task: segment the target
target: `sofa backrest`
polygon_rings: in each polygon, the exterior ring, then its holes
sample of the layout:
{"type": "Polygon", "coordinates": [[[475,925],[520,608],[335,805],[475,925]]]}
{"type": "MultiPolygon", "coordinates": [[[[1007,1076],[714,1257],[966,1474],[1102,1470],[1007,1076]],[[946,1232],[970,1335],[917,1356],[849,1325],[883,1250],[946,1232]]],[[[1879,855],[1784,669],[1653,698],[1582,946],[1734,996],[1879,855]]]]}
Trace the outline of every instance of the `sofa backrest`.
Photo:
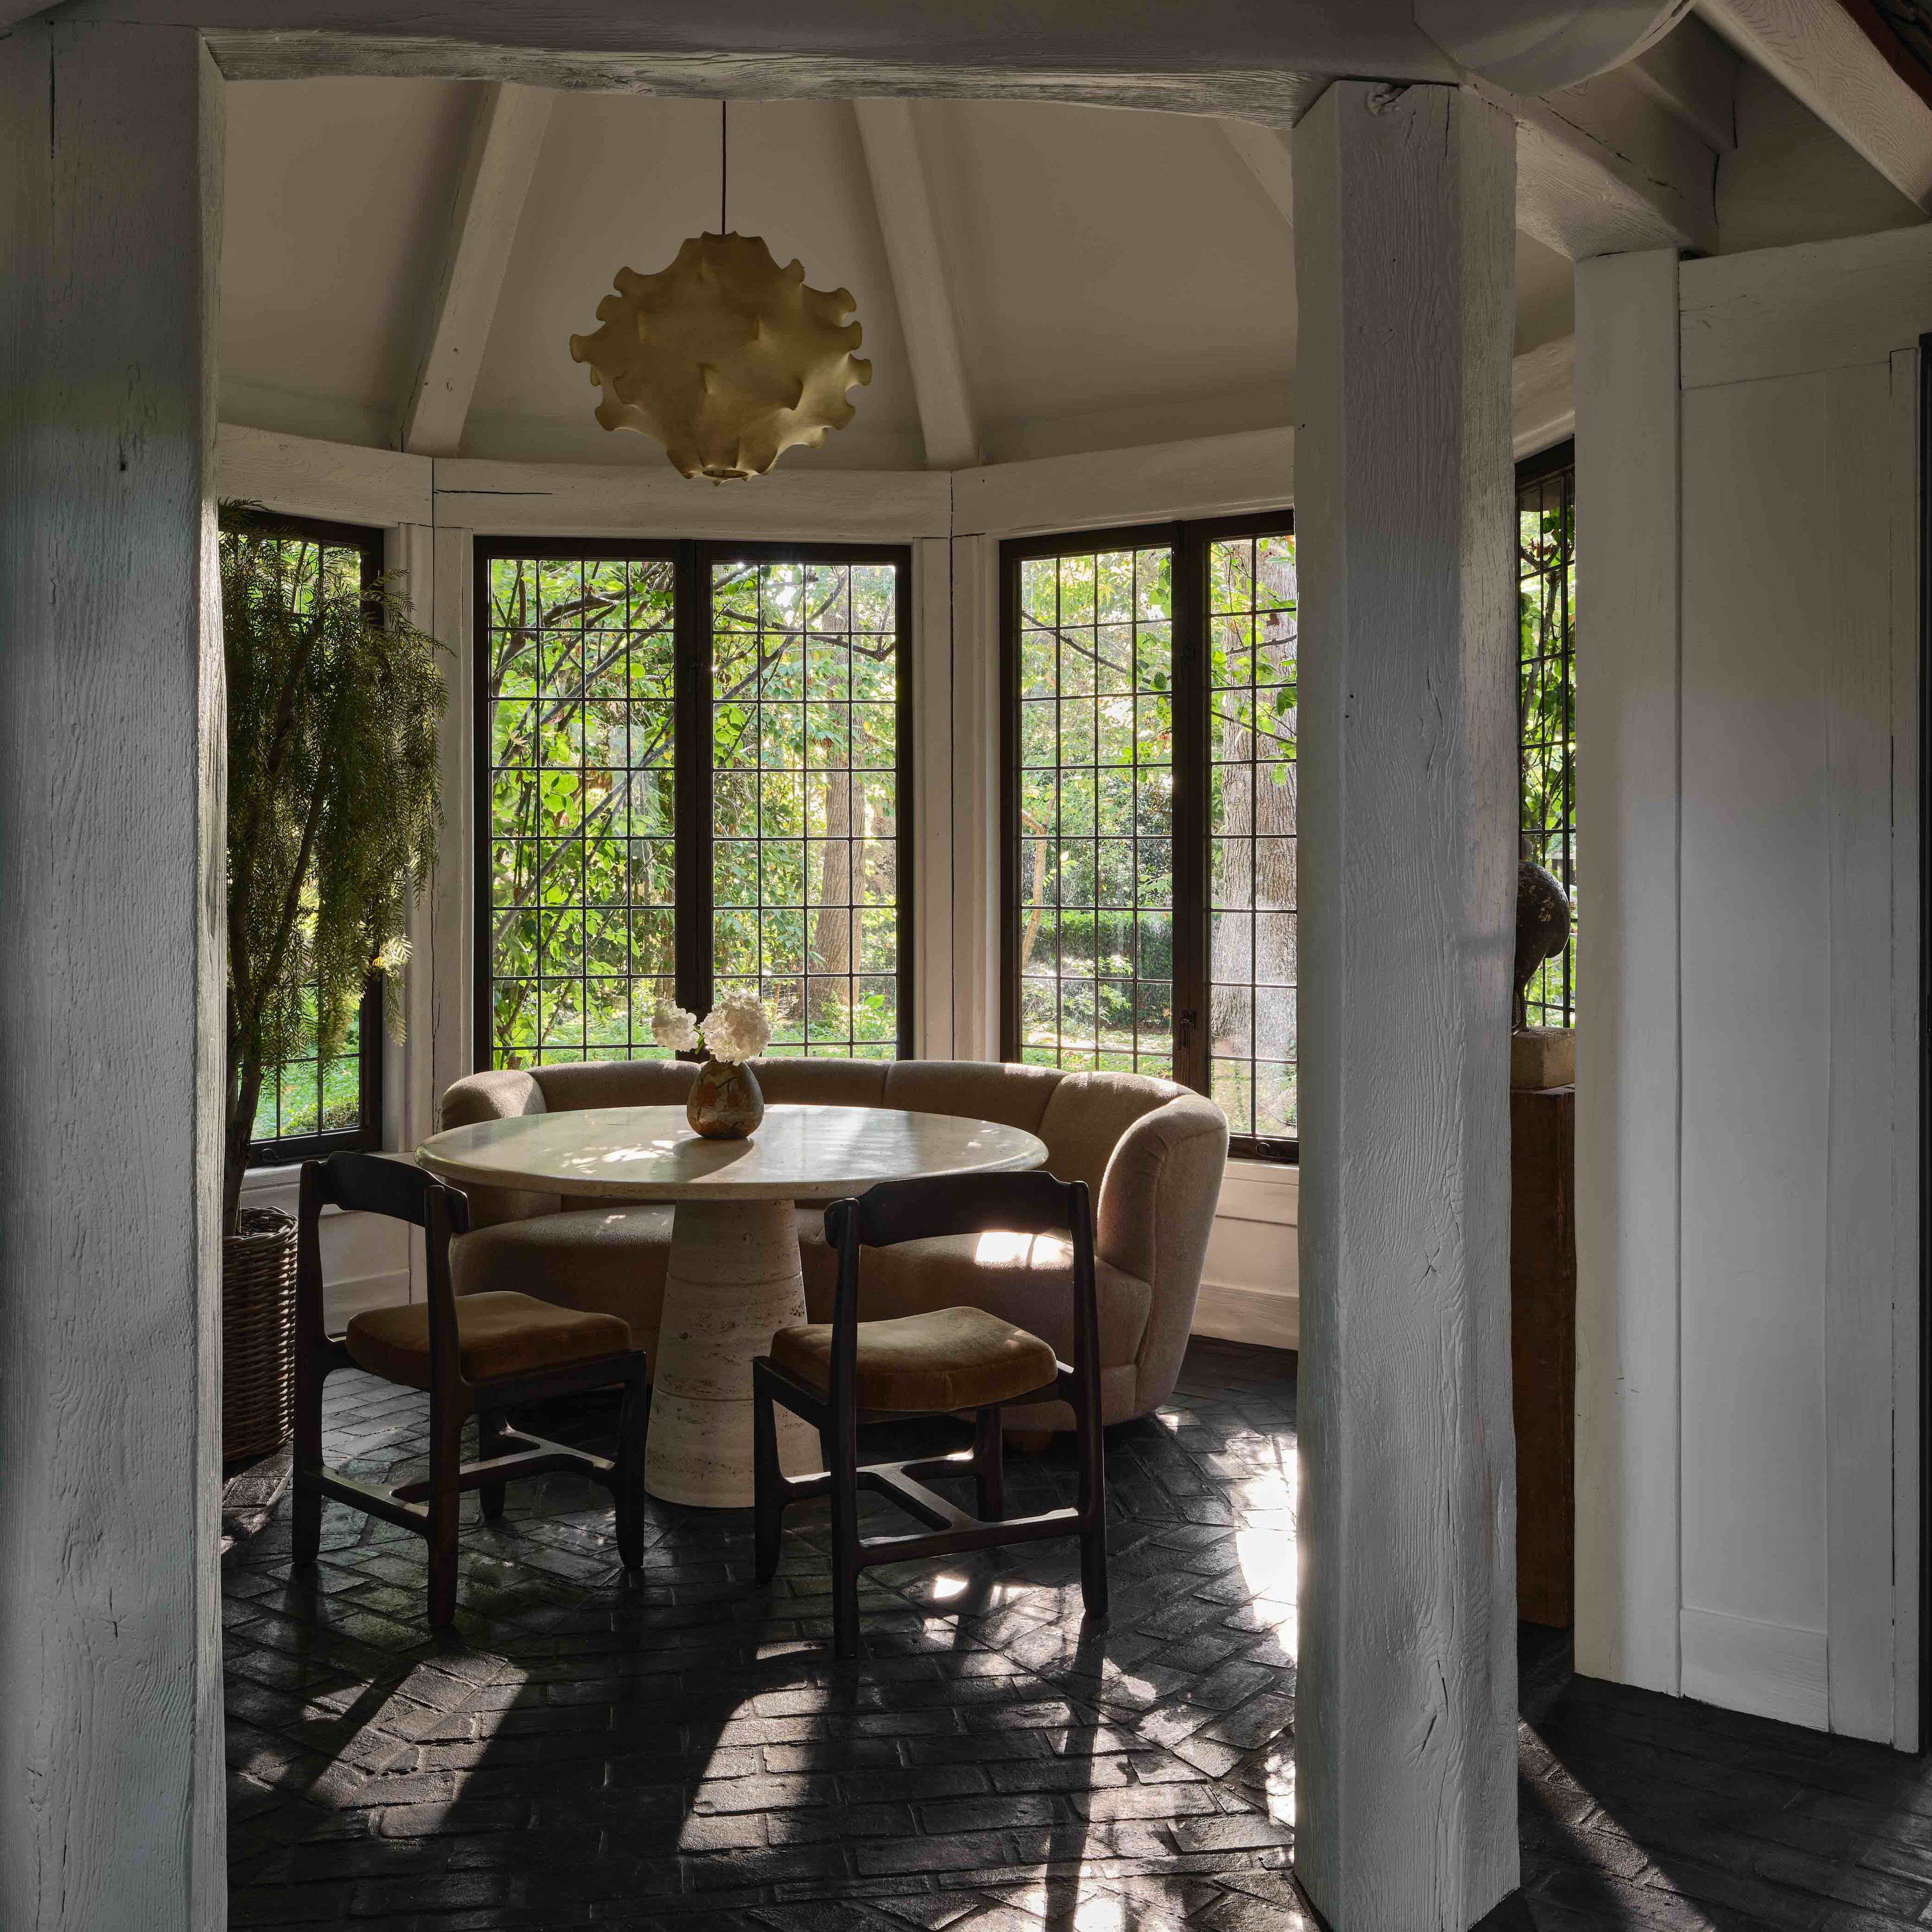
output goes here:
{"type": "Polygon", "coordinates": [[[755,1062],[754,1070],[767,1103],[874,1106],[886,1105],[885,1091],[890,1062],[848,1060],[814,1058],[770,1058],[755,1062]]]}
{"type": "Polygon", "coordinates": [[[1084,1180],[1098,1198],[1112,1156],[1125,1132],[1135,1121],[1173,1099],[1184,1090],[1172,1082],[1136,1075],[1109,1072],[1072,1072],[1063,1075],[1052,1094],[1036,1131],[1048,1145],[1049,1171],[1062,1180],[1084,1180]]]}
{"type": "Polygon", "coordinates": [[[548,1111],[561,1112],[613,1106],[683,1106],[697,1076],[695,1066],[683,1060],[637,1059],[548,1065],[534,1070],[532,1077],[542,1091],[548,1111]]]}
{"type": "Polygon", "coordinates": [[[1057,1069],[976,1061],[904,1060],[892,1064],[887,1074],[885,1104],[896,1108],[994,1120],[1035,1133],[1061,1076],[1057,1069]]]}

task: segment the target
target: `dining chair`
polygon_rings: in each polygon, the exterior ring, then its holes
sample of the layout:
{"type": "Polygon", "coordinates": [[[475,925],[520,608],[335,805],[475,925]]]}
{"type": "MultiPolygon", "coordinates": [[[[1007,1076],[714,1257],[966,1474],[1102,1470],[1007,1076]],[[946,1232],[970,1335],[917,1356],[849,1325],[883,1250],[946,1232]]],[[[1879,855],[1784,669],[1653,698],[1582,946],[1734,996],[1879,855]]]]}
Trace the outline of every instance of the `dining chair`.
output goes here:
{"type": "Polygon", "coordinates": [[[1083,1602],[1088,1616],[1103,1617],[1107,1608],[1104,1465],[1092,1207],[1088,1185],[1029,1172],[915,1179],[884,1183],[827,1208],[824,1228],[838,1264],[832,1322],[782,1329],[753,1366],[756,1576],[767,1582],[777,1570],[786,1507],[829,1496],[832,1514],[834,1654],[844,1659],[857,1654],[859,1574],[874,1565],[1076,1534],[1080,1540],[1083,1602]],[[1061,1363],[1048,1342],[980,1309],[962,1306],[873,1322],[858,1318],[861,1251],[922,1238],[994,1232],[1067,1238],[1072,1250],[1073,1365],[1061,1363]],[[1051,1393],[1070,1402],[1076,1419],[1079,1480],[1076,1504],[1015,1520],[1004,1518],[1000,1408],[1006,1402],[1051,1393]],[[950,1455],[862,1466],[857,1460],[857,1429],[863,1424],[963,1411],[975,1416],[974,1447],[950,1455]],[[775,1405],[781,1404],[818,1430],[826,1466],[822,1472],[795,1479],[782,1473],[777,1449],[775,1405]],[[862,1536],[858,1528],[858,1490],[883,1493],[928,1528],[920,1534],[862,1536]],[[970,1473],[975,1477],[976,1515],[967,1515],[926,1486],[922,1478],[970,1473]]]}
{"type": "Polygon", "coordinates": [[[320,1554],[322,1502],[327,1497],[422,1535],[428,1543],[428,1622],[440,1628],[454,1621],[458,1514],[462,1492],[478,1490],[485,1518],[501,1516],[508,1480],[562,1471],[587,1476],[613,1492],[620,1560],[628,1571],[642,1565],[646,1361],[620,1317],[568,1310],[509,1290],[455,1296],[448,1263],[451,1237],[467,1228],[466,1198],[411,1163],[380,1156],[346,1152],[303,1164],[298,1211],[292,1559],[298,1566],[313,1565],[320,1554]],[[328,1470],[322,1462],[322,1403],[326,1377],[350,1366],[430,1396],[430,1468],[428,1478],[385,1488],[328,1470]],[[424,1232],[426,1300],[356,1314],[339,1339],[326,1333],[319,1234],[321,1210],[326,1204],[406,1222],[424,1232]],[[614,1461],[511,1426],[506,1412],[520,1406],[613,1386],[623,1389],[614,1461]],[[472,1412],[477,1416],[479,1460],[461,1460],[462,1427],[472,1412]]]}

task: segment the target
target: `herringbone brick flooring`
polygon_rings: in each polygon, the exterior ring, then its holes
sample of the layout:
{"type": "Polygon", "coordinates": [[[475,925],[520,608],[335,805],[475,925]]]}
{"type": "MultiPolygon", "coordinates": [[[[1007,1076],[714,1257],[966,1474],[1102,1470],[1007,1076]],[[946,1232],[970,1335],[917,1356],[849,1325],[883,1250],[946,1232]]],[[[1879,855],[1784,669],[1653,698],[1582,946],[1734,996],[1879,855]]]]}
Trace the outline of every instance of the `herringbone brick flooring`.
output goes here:
{"type": "MultiPolygon", "coordinates": [[[[280,1468],[255,1471],[230,1486],[226,1590],[232,1926],[344,1925],[379,1932],[527,1932],[585,1927],[707,1932],[1312,1932],[1287,1873],[1292,1815],[1294,1358],[1197,1342],[1175,1397],[1158,1418],[1109,1432],[1115,1610],[1105,1631],[1082,1637],[1072,1544],[874,1572],[865,1599],[870,1660],[836,1666],[827,1655],[823,1518],[794,1512],[784,1568],[769,1589],[752,1582],[748,1519],[653,1504],[642,1581],[622,1580],[602,1491],[562,1478],[513,1489],[502,1526],[466,1523],[458,1630],[440,1641],[424,1633],[421,1546],[406,1534],[332,1509],[318,1582],[292,1586],[280,1468]]],[[[1526,1645],[1520,1784],[1524,1890],[1485,1922],[1493,1932],[1893,1932],[1932,1924],[1932,1768],[1882,1749],[1575,1678],[1560,1641],[1526,1645]]],[[[423,1398],[347,1374],[331,1382],[331,1460],[387,1478],[424,1467],[423,1398]]],[[[1009,1496],[1016,1510],[1071,1498],[1069,1457],[1010,1458],[1009,1496]]],[[[611,1412],[593,1408],[546,1426],[595,1441],[611,1412]]],[[[868,1454],[910,1454],[880,1431],[868,1454]]]]}
{"type": "MultiPolygon", "coordinates": [[[[870,1573],[862,1604],[871,1659],[838,1666],[829,1658],[823,1512],[794,1511],[782,1574],[769,1588],[752,1583],[748,1517],[652,1504],[642,1581],[623,1580],[602,1491],[564,1477],[513,1487],[500,1528],[466,1517],[457,1633],[434,1641],[422,1624],[422,1546],[412,1537],[331,1506],[318,1582],[291,1584],[285,1496],[258,1528],[238,1513],[225,1561],[232,1925],[350,1923],[374,1928],[1037,1928],[1048,1915],[1084,1932],[1292,1923],[1288,1864],[1294,1673],[1293,1358],[1199,1343],[1177,1396],[1160,1417],[1109,1434],[1114,1610],[1105,1632],[1082,1637],[1076,1545],[1046,1544],[870,1573]]],[[[330,1460],[388,1480],[424,1466],[424,1398],[351,1373],[330,1382],[330,1460]]],[[[1008,1506],[1016,1513],[1071,1497],[1070,1457],[1009,1457],[1008,1506]]],[[[908,1453],[882,1431],[868,1432],[868,1457],[908,1453]]],[[[610,1412],[578,1418],[592,1440],[610,1412]]],[[[964,1430],[924,1424],[952,1447],[964,1430]]]]}

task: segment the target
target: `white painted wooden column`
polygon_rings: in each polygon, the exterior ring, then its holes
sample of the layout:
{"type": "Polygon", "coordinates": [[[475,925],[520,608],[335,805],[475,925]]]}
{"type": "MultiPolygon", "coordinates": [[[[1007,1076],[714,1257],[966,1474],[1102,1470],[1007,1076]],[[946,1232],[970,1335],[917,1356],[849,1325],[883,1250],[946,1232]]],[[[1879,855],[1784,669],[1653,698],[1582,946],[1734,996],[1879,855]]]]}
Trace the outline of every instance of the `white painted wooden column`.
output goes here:
{"type": "Polygon", "coordinates": [[[49,22],[42,16],[0,46],[0,1172],[5,1175],[6,1235],[0,1244],[0,1922],[14,1932],[80,1927],[212,1929],[226,1923],[217,1544],[224,693],[212,502],[221,83],[196,34],[185,28],[49,22]]]}
{"type": "Polygon", "coordinates": [[[1508,1338],[1508,1006],[1515,866],[1514,635],[1510,420],[1514,128],[1508,115],[1467,91],[1344,81],[1324,94],[1294,133],[1294,231],[1300,301],[1298,528],[1302,600],[1301,1624],[1297,1736],[1298,1877],[1336,1932],[1461,1932],[1517,1884],[1514,1456],[1508,1338]]]}
{"type": "Polygon", "coordinates": [[[1676,1695],[1680,1688],[1679,1611],[1680,671],[1678,268],[1674,250],[1601,257],[1576,265],[1579,596],[1598,646],[1579,656],[1578,875],[1588,883],[1578,945],[1577,1194],[1576,1658],[1579,1672],[1676,1695]]]}

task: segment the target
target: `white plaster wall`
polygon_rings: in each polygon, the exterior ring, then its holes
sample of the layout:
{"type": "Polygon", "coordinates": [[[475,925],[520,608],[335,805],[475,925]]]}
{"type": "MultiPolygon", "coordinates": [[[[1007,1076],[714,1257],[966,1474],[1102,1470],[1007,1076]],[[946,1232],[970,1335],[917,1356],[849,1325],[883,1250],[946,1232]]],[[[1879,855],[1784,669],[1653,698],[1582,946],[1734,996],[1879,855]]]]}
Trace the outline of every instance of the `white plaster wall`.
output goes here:
{"type": "Polygon", "coordinates": [[[1209,1244],[1193,1333],[1282,1348],[1299,1348],[1300,1303],[1298,1239],[1300,1186],[1299,1167],[1252,1161],[1232,1161],[1222,1190],[1220,1208],[1209,1244]]]}

